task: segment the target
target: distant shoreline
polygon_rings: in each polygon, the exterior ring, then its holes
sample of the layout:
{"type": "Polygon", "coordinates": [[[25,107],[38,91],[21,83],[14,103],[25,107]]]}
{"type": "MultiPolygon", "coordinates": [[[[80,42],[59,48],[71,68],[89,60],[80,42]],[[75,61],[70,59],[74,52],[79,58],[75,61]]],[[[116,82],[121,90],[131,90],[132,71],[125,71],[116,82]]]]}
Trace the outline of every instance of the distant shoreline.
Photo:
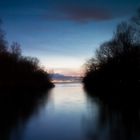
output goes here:
{"type": "Polygon", "coordinates": [[[78,83],[82,83],[82,81],[73,81],[69,82],[63,81],[61,82],[52,82],[55,84],[67,84],[78,83]]]}

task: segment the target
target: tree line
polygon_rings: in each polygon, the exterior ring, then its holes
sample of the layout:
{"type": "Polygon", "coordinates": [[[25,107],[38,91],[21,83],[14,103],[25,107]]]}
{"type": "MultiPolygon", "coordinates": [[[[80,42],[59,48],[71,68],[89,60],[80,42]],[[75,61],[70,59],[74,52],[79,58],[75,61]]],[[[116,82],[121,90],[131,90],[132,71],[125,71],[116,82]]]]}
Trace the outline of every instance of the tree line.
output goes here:
{"type": "Polygon", "coordinates": [[[53,86],[53,84],[47,71],[46,71],[39,65],[39,61],[38,59],[34,57],[30,57],[24,56],[22,55],[22,51],[20,45],[16,42],[15,41],[12,45],[8,45],[8,43],[6,39],[5,38],[5,34],[3,30],[1,28],[1,22],[0,25],[0,88],[8,88],[6,87],[15,88],[35,88],[33,89],[40,88],[49,88],[53,86]]]}
{"type": "Polygon", "coordinates": [[[108,41],[107,41],[100,45],[100,46],[96,51],[96,55],[86,62],[86,70],[85,75],[83,79],[84,86],[86,90],[90,91],[91,93],[95,95],[97,94],[98,97],[110,100],[116,98],[116,102],[120,97],[124,97],[123,100],[126,98],[133,98],[134,96],[135,100],[138,96],[138,92],[136,91],[140,91],[140,8],[137,13],[137,14],[127,21],[120,23],[117,27],[115,32],[114,33],[112,38],[108,41]],[[131,95],[128,94],[128,90],[130,92],[131,90],[131,95]]]}

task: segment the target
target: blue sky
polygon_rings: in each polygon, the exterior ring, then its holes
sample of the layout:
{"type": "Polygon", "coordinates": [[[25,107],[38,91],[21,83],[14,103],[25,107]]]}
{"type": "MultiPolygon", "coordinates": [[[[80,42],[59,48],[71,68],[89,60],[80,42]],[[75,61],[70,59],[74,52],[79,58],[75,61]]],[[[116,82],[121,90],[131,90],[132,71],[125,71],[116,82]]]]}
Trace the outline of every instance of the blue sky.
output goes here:
{"type": "Polygon", "coordinates": [[[3,26],[6,33],[6,37],[9,43],[16,41],[20,43],[24,54],[30,56],[34,56],[40,59],[42,65],[49,69],[54,70],[54,72],[57,72],[65,74],[77,74],[87,59],[94,55],[95,49],[99,47],[100,44],[112,37],[113,31],[115,31],[116,25],[122,21],[133,15],[140,4],[139,0],[75,0],[26,0],[22,1],[16,0],[2,0],[0,3],[0,17],[3,21],[3,26]]]}

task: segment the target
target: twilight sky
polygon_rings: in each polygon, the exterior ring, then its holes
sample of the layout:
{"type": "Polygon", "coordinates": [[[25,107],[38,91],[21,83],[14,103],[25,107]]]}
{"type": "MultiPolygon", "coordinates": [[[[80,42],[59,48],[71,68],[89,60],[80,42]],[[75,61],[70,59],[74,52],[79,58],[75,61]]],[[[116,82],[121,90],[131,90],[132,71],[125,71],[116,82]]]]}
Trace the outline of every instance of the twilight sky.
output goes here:
{"type": "Polygon", "coordinates": [[[29,56],[34,56],[40,59],[42,65],[48,69],[52,69],[56,72],[62,73],[68,75],[76,75],[80,73],[81,67],[85,61],[89,58],[94,55],[96,49],[100,44],[109,39],[110,39],[117,24],[133,15],[138,7],[140,6],[140,0],[20,0],[0,0],[0,17],[3,21],[3,27],[6,32],[6,37],[9,43],[16,41],[20,43],[23,51],[23,54],[29,56]]]}

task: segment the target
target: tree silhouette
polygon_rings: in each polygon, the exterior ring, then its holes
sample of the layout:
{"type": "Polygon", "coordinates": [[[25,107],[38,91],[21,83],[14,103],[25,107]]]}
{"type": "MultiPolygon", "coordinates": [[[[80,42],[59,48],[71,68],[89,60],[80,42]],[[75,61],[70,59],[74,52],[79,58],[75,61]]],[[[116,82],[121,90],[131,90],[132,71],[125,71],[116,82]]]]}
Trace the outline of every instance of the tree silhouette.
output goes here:
{"type": "MultiPolygon", "coordinates": [[[[6,52],[7,48],[7,41],[5,39],[5,33],[4,32],[0,27],[0,53],[2,52],[6,52]]],[[[1,28],[2,24],[2,21],[0,19],[0,26],[1,28]]]]}
{"type": "Polygon", "coordinates": [[[10,46],[8,46],[8,44],[6,40],[5,39],[5,35],[2,29],[0,28],[0,69],[0,88],[5,89],[8,87],[13,88],[30,88],[34,89],[39,88],[47,88],[45,89],[52,87],[53,85],[51,82],[51,80],[49,74],[39,65],[39,61],[37,58],[31,57],[26,57],[22,55],[22,52],[20,46],[17,42],[12,42],[14,43],[10,46]]]}
{"type": "MultiPolygon", "coordinates": [[[[107,93],[100,92],[100,95],[98,92],[97,96],[99,96],[105,99],[106,98],[110,100],[114,98],[115,97],[119,97],[115,100],[122,98],[124,96],[123,100],[126,96],[122,94],[123,93],[118,91],[122,90],[125,91],[124,93],[129,90],[133,91],[140,90],[140,40],[139,36],[140,26],[140,11],[138,11],[138,14],[128,22],[123,22],[118,25],[116,31],[113,36],[112,39],[102,44],[96,51],[96,56],[95,58],[91,58],[87,63],[87,69],[83,81],[85,88],[86,89],[92,91],[107,91],[107,93]]],[[[135,98],[139,95],[136,94],[139,92],[135,92],[133,93],[135,98]]],[[[127,98],[129,98],[128,94],[127,98]]]]}

